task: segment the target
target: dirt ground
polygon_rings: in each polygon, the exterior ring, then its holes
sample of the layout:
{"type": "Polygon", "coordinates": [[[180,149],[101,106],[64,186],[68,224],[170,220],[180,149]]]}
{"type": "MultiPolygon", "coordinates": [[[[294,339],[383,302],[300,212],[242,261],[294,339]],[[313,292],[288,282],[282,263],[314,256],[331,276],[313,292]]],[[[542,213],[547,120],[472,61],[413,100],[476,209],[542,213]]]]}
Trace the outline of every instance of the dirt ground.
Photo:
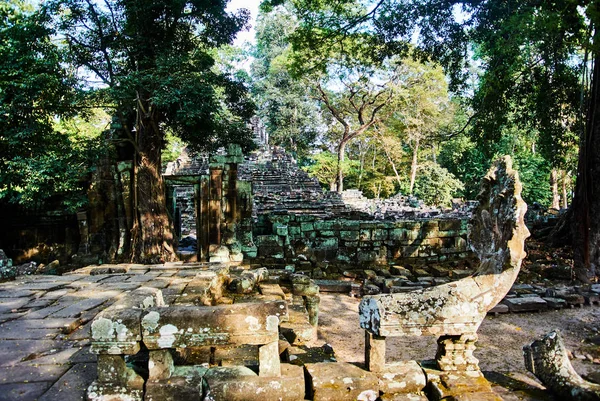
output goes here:
{"type": "MultiPolygon", "coordinates": [[[[479,338],[475,355],[479,360],[481,369],[494,386],[495,391],[507,401],[517,400],[536,401],[548,400],[559,401],[551,396],[533,376],[526,371],[523,360],[522,347],[537,338],[554,329],[559,329],[563,335],[567,348],[577,355],[591,354],[595,358],[599,357],[599,347],[590,345],[589,339],[600,336],[600,306],[586,306],[581,308],[522,314],[506,314],[495,317],[489,315],[483,322],[478,332],[479,338]]],[[[316,343],[311,345],[320,346],[327,342],[334,348],[336,360],[360,364],[364,364],[364,332],[358,325],[358,305],[361,300],[342,294],[322,293],[321,298],[318,337],[316,343]]],[[[436,346],[434,337],[408,338],[390,338],[387,342],[386,361],[412,360],[426,360],[435,358],[436,346]]],[[[600,373],[600,365],[594,364],[590,361],[574,358],[573,365],[581,375],[591,375],[600,373]]]]}

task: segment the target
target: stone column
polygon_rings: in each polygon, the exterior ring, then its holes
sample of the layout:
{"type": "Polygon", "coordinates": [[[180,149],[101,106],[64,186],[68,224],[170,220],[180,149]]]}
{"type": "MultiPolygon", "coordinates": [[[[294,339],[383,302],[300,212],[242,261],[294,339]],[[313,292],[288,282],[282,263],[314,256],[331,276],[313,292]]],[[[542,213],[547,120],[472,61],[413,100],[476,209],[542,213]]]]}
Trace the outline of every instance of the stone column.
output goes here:
{"type": "Polygon", "coordinates": [[[382,337],[374,335],[365,330],[365,364],[368,371],[375,372],[379,372],[384,368],[385,364],[385,354],[386,352],[385,337],[382,337]]]}
{"type": "Polygon", "coordinates": [[[198,250],[199,260],[208,261],[209,253],[210,240],[209,219],[209,186],[210,176],[201,176],[199,186],[199,200],[196,205],[197,209],[197,228],[198,250]]]}
{"type": "Polygon", "coordinates": [[[222,197],[222,177],[223,169],[219,168],[214,168],[210,167],[209,202],[208,208],[209,220],[209,243],[219,245],[221,244],[221,231],[222,209],[221,205],[222,197]]]}
{"type": "Polygon", "coordinates": [[[320,297],[317,295],[313,296],[305,296],[304,298],[305,304],[309,318],[309,322],[312,326],[316,327],[318,326],[319,312],[320,297]]]}
{"type": "Polygon", "coordinates": [[[476,348],[475,344],[478,338],[476,333],[465,334],[450,336],[451,335],[438,337],[438,349],[436,355],[436,361],[440,370],[447,371],[479,371],[478,359],[473,356],[473,353],[476,348]]]}

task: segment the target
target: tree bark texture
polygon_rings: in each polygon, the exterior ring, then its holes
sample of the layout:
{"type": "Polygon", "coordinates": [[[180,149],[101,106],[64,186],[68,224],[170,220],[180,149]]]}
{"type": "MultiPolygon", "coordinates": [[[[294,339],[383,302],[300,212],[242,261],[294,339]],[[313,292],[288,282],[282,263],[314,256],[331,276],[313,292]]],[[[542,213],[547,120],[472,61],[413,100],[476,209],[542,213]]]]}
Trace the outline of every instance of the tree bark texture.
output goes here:
{"type": "MultiPolygon", "coordinates": [[[[574,271],[578,281],[589,282],[595,278],[597,269],[600,262],[600,106],[600,57],[595,57],[592,78],[592,86],[585,131],[580,141],[578,169],[575,193],[572,206],[573,210],[572,229],[573,235],[574,271]]],[[[599,43],[600,34],[596,33],[593,43],[599,43]]]]}
{"type": "Polygon", "coordinates": [[[345,152],[346,142],[342,141],[339,146],[338,149],[338,170],[337,191],[338,193],[342,193],[344,189],[343,182],[344,177],[343,172],[343,164],[345,160],[345,152]]]}
{"type": "Polygon", "coordinates": [[[419,138],[415,139],[415,146],[414,144],[412,159],[411,166],[410,185],[409,192],[412,196],[416,177],[416,176],[418,165],[418,152],[420,143],[419,138]]]}
{"type": "Polygon", "coordinates": [[[147,101],[138,100],[138,116],[136,126],[137,144],[138,148],[136,158],[134,162],[133,197],[133,203],[134,219],[132,231],[132,249],[131,262],[136,263],[146,263],[153,264],[176,260],[173,229],[167,210],[166,203],[165,184],[162,176],[161,165],[161,152],[163,135],[156,123],[156,119],[151,107],[147,101]]]}

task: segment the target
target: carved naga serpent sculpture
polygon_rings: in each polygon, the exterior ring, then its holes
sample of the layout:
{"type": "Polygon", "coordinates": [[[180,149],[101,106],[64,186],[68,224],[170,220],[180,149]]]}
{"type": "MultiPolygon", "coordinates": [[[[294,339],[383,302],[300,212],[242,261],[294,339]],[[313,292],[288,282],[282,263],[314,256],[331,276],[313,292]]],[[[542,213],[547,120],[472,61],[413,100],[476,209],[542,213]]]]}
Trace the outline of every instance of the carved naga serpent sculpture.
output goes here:
{"type": "MultiPolygon", "coordinates": [[[[502,300],[513,284],[520,270],[522,261],[525,256],[524,241],[530,234],[523,220],[527,207],[521,196],[522,186],[509,156],[505,156],[494,164],[484,178],[478,198],[479,203],[470,222],[469,233],[469,244],[480,260],[480,266],[472,276],[453,282],[407,293],[387,294],[365,297],[360,304],[360,325],[371,335],[383,338],[390,336],[417,336],[426,335],[463,337],[452,340],[473,345],[476,339],[476,332],[487,312],[502,300]]],[[[458,367],[450,363],[447,367],[437,362],[443,370],[477,370],[477,360],[470,357],[472,361],[466,363],[467,367],[458,367]]]]}

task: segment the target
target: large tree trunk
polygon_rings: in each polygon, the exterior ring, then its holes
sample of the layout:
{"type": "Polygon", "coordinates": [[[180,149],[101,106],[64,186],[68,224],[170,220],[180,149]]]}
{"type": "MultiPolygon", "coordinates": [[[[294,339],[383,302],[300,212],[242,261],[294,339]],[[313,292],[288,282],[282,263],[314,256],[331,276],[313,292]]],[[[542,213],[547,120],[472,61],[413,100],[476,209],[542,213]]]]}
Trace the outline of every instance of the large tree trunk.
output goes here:
{"type": "Polygon", "coordinates": [[[146,101],[144,106],[140,100],[136,128],[138,151],[134,164],[133,197],[133,207],[134,219],[132,231],[132,263],[161,263],[177,260],[174,248],[174,238],[172,224],[169,218],[166,206],[165,185],[161,170],[161,153],[163,134],[159,129],[150,107],[146,101]]]}
{"type": "Polygon", "coordinates": [[[345,152],[346,142],[342,141],[339,146],[338,149],[338,164],[337,168],[338,170],[337,191],[338,193],[342,193],[344,189],[343,184],[343,164],[345,160],[345,152]]]}
{"type": "MultiPolygon", "coordinates": [[[[572,230],[573,234],[574,266],[575,275],[579,281],[588,282],[594,278],[600,261],[600,127],[600,57],[595,57],[593,70],[591,96],[587,115],[585,132],[580,142],[578,168],[574,199],[572,205],[573,211],[572,230]]],[[[594,43],[598,43],[600,33],[595,33],[594,43]]]]}
{"type": "Polygon", "coordinates": [[[560,209],[560,198],[558,188],[558,173],[556,169],[552,169],[550,176],[550,183],[552,191],[552,203],[551,208],[558,209],[560,209]]]}
{"type": "Polygon", "coordinates": [[[419,146],[420,142],[418,138],[415,141],[415,146],[414,144],[412,159],[411,166],[410,185],[409,192],[412,196],[416,177],[417,170],[418,164],[418,154],[419,146]]]}

